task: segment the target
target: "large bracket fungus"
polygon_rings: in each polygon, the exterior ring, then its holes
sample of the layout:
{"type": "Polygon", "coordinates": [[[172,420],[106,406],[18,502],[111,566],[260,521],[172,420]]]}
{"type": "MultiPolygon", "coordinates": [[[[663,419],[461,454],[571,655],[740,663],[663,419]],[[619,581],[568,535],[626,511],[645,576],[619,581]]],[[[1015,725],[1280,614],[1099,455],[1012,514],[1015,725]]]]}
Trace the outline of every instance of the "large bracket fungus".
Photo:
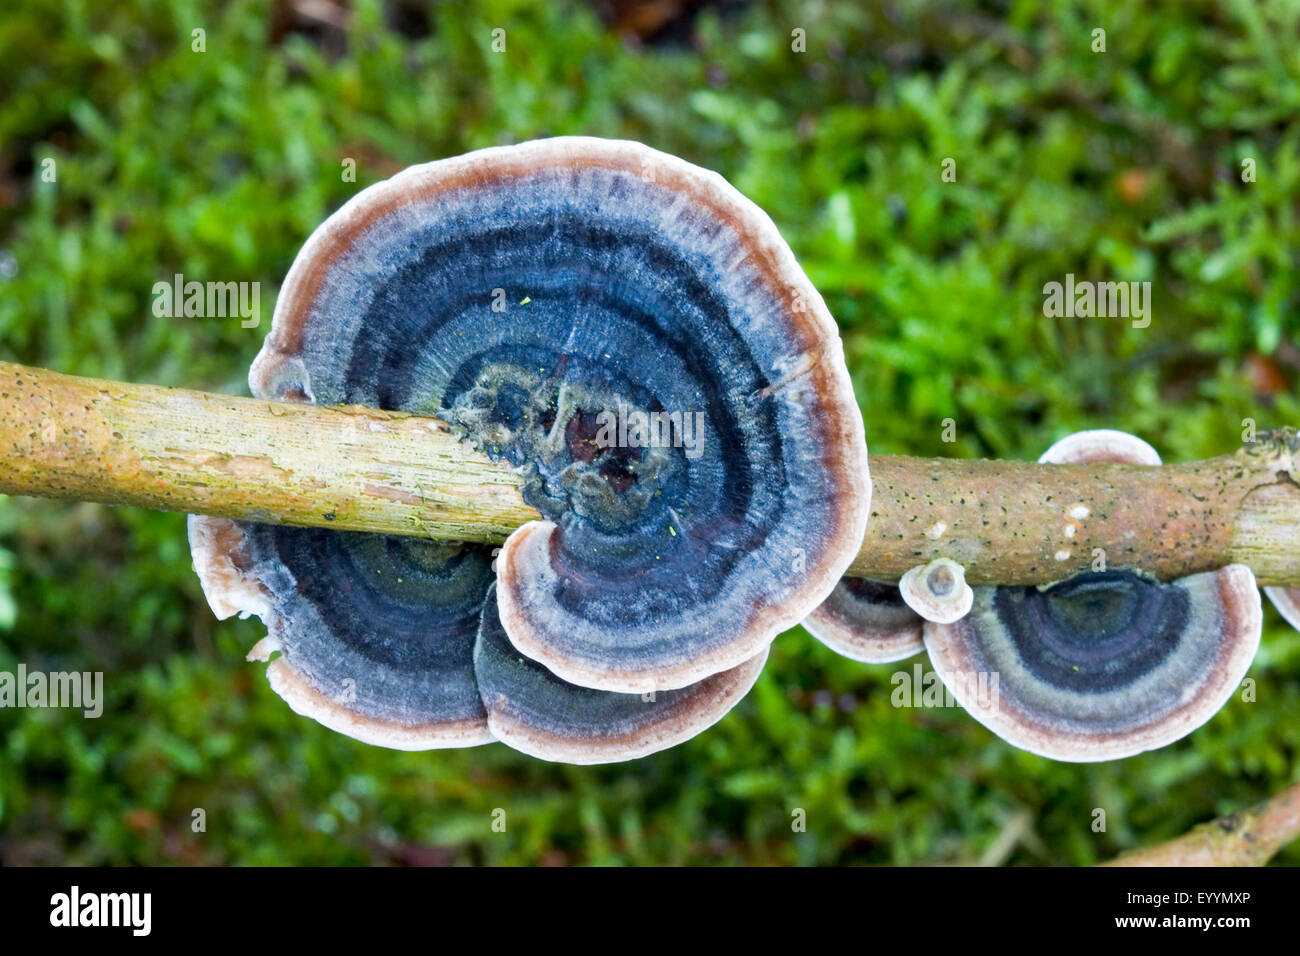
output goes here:
{"type": "MultiPolygon", "coordinates": [[[[772,638],[823,602],[857,553],[871,496],[863,429],[834,322],[769,218],[719,176],[635,143],[560,137],[415,166],[358,194],[311,235],[285,280],[268,337],[249,374],[253,395],[272,400],[361,405],[440,416],[479,447],[521,471],[525,499],[545,516],[514,531],[496,561],[496,610],[508,644],[561,683],[626,695],[686,689],[682,699],[703,699],[693,685],[734,670],[715,702],[747,687],[772,638]]],[[[353,736],[398,746],[481,742],[485,718],[464,691],[468,631],[494,579],[484,549],[239,523],[218,530],[196,518],[194,557],[212,605],[261,615],[296,682],[276,683],[295,707],[353,736]],[[337,714],[339,680],[355,681],[345,718],[337,714]],[[445,721],[464,736],[446,738],[445,721]]]]}
{"type": "MultiPolygon", "coordinates": [[[[933,667],[961,705],[995,733],[1022,749],[1063,761],[1097,761],[1124,757],[1169,744],[1202,725],[1225,704],[1242,680],[1258,648],[1261,629],[1260,597],[1252,572],[1243,565],[1231,565],[1216,572],[1199,573],[1165,584],[1132,568],[1084,571],[1046,587],[976,587],[972,613],[952,624],[926,623],[924,639],[933,667]]],[[[1156,464],[1147,444],[1122,433],[1093,431],[1052,447],[1051,460],[1062,464],[1078,460],[1156,464]]]]}
{"type": "MultiPolygon", "coordinates": [[[[926,649],[938,675],[974,717],[1017,746],[1061,761],[1119,758],[1167,744],[1199,726],[1224,704],[1247,670],[1260,640],[1260,600],[1251,571],[1240,564],[1163,583],[1134,566],[1082,571],[1047,586],[967,588],[960,565],[943,558],[912,570],[898,586],[843,578],[862,541],[871,499],[863,429],[834,322],[769,219],[717,175],[634,143],[563,138],[492,149],[412,168],[359,194],[313,233],[288,273],[268,336],[249,374],[253,395],[267,400],[358,405],[438,416],[476,446],[520,473],[524,499],[544,516],[512,532],[495,561],[488,545],[191,518],[191,553],[217,616],[257,614],[269,631],[250,656],[269,660],[270,683],[297,711],[366,742],[407,749],[473,745],[498,740],[541,758],[586,764],[637,757],[682,741],[720,718],[750,689],[777,633],[801,621],[828,646],[862,661],[894,661],[926,649]]],[[[1043,464],[1118,461],[1157,466],[1154,448],[1120,432],[1070,435],[1043,454],[1043,464]]],[[[1062,534],[1076,534],[1089,509],[1064,504],[1062,534]]]]}

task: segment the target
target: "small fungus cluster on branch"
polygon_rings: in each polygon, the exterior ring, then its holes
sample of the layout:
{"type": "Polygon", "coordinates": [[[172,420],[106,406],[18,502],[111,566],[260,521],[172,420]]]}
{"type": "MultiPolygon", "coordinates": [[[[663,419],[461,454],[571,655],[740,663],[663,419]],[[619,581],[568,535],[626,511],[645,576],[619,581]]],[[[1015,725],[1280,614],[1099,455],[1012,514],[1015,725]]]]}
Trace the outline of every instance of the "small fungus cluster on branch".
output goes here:
{"type": "MultiPolygon", "coordinates": [[[[889,662],[925,651],[943,683],[970,714],[1004,739],[1025,750],[1063,761],[1097,761],[1121,758],[1166,745],[1202,725],[1226,703],[1248,670],[1259,644],[1262,622],[1258,588],[1249,567],[1234,565],[1164,583],[1133,566],[1080,571],[1045,586],[983,586],[966,590],[957,609],[949,609],[964,584],[960,566],[939,558],[904,575],[899,587],[846,578],[806,624],[829,647],[864,662],[889,662]]],[[[1041,456],[1040,464],[1064,465],[1088,462],[1123,462],[1157,467],[1162,461],[1151,446],[1135,436],[1112,430],[1094,430],[1066,436],[1041,456]]]]}

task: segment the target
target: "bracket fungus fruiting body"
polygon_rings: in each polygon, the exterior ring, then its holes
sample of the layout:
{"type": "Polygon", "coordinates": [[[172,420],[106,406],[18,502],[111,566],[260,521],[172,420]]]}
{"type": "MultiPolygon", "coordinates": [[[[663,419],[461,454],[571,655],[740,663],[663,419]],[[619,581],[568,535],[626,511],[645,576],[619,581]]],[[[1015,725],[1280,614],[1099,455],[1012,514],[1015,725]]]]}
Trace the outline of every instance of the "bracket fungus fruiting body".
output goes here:
{"type": "Polygon", "coordinates": [[[966,615],[972,606],[973,592],[965,580],[964,568],[952,559],[939,558],[907,571],[897,584],[850,577],[842,578],[829,597],[802,622],[805,629],[824,644],[842,655],[864,663],[888,663],[905,659],[924,651],[923,626],[926,620],[949,624],[966,615]]]}
{"type": "MultiPolygon", "coordinates": [[[[1195,574],[1165,584],[1133,568],[1083,571],[1047,587],[976,587],[971,614],[952,624],[926,623],[925,646],[936,671],[961,705],[985,726],[1020,748],[1062,761],[1094,761],[1121,758],[1170,744],[1203,724],[1226,703],[1245,675],[1258,647],[1261,629],[1260,597],[1253,574],[1244,565],[1231,565],[1218,571],[1195,574]]],[[[1113,433],[1086,433],[1072,442],[1072,453],[1054,445],[1053,462],[1066,464],[1077,454],[1089,460],[1155,464],[1136,438],[1113,433]]]]}
{"type": "Polygon", "coordinates": [[[984,725],[1017,747],[1058,760],[1081,762],[1117,759],[1167,745],[1199,727],[1223,706],[1243,679],[1259,644],[1260,600],[1252,573],[1242,565],[1162,583],[1133,570],[1083,572],[1049,587],[978,587],[972,612],[953,625],[927,624],[926,644],[933,666],[959,703],[984,725]]]}
{"type": "Polygon", "coordinates": [[[594,764],[634,759],[680,743],[718,721],[747,693],[761,671],[767,653],[685,688],[642,695],[611,693],[568,684],[517,652],[505,637],[496,606],[490,552],[486,547],[371,534],[297,529],[191,515],[188,533],[203,588],[218,617],[255,613],[267,624],[268,635],[249,652],[249,660],[268,661],[268,681],[294,711],[366,743],[404,750],[475,746],[498,740],[534,757],[576,764],[594,764]],[[292,580],[285,569],[290,562],[297,570],[292,580]]]}
{"type": "Polygon", "coordinates": [[[938,558],[924,565],[918,566],[905,573],[899,583],[900,595],[904,602],[924,620],[939,623],[951,623],[965,616],[972,607],[973,591],[966,582],[963,566],[947,558],[938,558]]]}
{"type": "Polygon", "coordinates": [[[1300,588],[1274,587],[1262,588],[1270,601],[1282,616],[1293,628],[1300,630],[1300,588]]]}
{"type": "MultiPolygon", "coordinates": [[[[210,600],[264,616],[285,667],[323,693],[350,672],[367,720],[416,722],[443,714],[430,699],[399,714],[360,693],[366,660],[386,668],[382,688],[443,661],[433,650],[443,629],[461,667],[470,605],[493,589],[501,631],[513,649],[562,683],[619,694],[650,694],[684,688],[673,719],[685,728],[693,702],[725,699],[752,678],[775,634],[797,623],[828,596],[861,545],[871,495],[863,430],[834,321],[769,218],[719,176],[633,142],[560,138],[486,150],[411,168],[358,194],[315,232],[297,257],[281,291],[270,332],[249,374],[253,395],[270,400],[359,405],[438,416],[522,475],[524,499],[544,516],[513,532],[494,563],[475,547],[400,545],[384,537],[287,528],[242,530],[247,555],[195,546],[195,562],[243,568],[237,587],[210,600]],[[705,694],[696,685],[735,671],[705,694]]],[[[493,715],[502,728],[528,709],[527,700],[493,692],[519,706],[493,715]]],[[[479,654],[499,674],[512,673],[491,641],[479,654]]],[[[626,719],[625,737],[654,735],[626,719]]],[[[241,537],[229,531],[199,538],[216,543],[241,537]]]]}
{"type": "Polygon", "coordinates": [[[366,743],[406,750],[479,745],[493,740],[473,676],[473,651],[484,595],[493,582],[489,548],[362,533],[292,528],[192,515],[188,520],[191,551],[206,596],[218,618],[254,614],[268,627],[267,637],[250,652],[249,659],[270,660],[267,679],[294,711],[366,743]]]}
{"type": "Polygon", "coordinates": [[[865,663],[888,663],[912,657],[924,650],[922,634],[923,619],[905,603],[896,584],[863,578],[845,577],[838,583],[830,596],[805,619],[803,627],[824,644],[845,657],[865,663]]]}
{"type": "Polygon", "coordinates": [[[475,672],[492,735],[517,750],[542,759],[577,764],[593,764],[633,759],[662,750],[688,739],[722,718],[748,691],[760,674],[768,653],[766,648],[750,660],[684,688],[636,694],[592,690],[564,682],[538,663],[519,653],[508,640],[492,592],[485,601],[474,653],[475,672]]]}
{"type": "Polygon", "coordinates": [[[1038,459],[1039,464],[1077,464],[1095,462],[1121,462],[1140,465],[1158,466],[1163,463],[1157,451],[1146,441],[1132,434],[1112,429],[1096,429],[1071,433],[1051,445],[1038,459]]]}

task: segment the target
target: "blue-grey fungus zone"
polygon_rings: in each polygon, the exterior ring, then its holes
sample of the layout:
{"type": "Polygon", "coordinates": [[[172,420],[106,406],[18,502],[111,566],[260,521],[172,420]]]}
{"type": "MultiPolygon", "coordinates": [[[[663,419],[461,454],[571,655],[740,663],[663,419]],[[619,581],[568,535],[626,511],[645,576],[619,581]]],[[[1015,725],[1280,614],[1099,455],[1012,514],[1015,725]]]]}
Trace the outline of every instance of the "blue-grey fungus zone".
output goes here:
{"type": "Polygon", "coordinates": [[[541,759],[577,764],[592,764],[633,759],[659,751],[691,738],[720,719],[751,689],[767,658],[767,648],[749,661],[684,688],[641,694],[627,694],[582,688],[561,680],[541,665],[519,654],[507,637],[492,593],[482,608],[481,622],[473,655],[479,691],[487,708],[489,728],[495,737],[515,749],[541,759]]]}
{"type": "Polygon", "coordinates": [[[956,623],[925,625],[925,645],[935,670],[960,704],[989,729],[1021,749],[1063,761],[1098,761],[1125,757],[1172,743],[1203,724],[1226,703],[1246,673],[1260,643],[1261,602],[1252,572],[1243,565],[1232,565],[1216,572],[1199,573],[1166,584],[1132,569],[1084,572],[1047,587],[977,587],[971,613],[956,623]],[[990,700],[971,693],[977,675],[996,676],[996,691],[990,700]]]}
{"type": "Polygon", "coordinates": [[[805,629],[824,644],[841,655],[865,663],[889,663],[909,658],[923,651],[923,619],[904,602],[897,585],[865,578],[844,577],[837,585],[829,597],[802,622],[805,629]]]}
{"type": "MultiPolygon", "coordinates": [[[[546,517],[516,530],[497,559],[501,620],[514,647],[568,682],[603,690],[638,693],[683,687],[752,659],[826,597],[858,551],[871,495],[863,430],[834,321],[769,219],[717,175],[634,143],[564,137],[490,150],[415,167],[362,192],[326,221],[305,244],[283,286],[271,330],[249,376],[256,397],[361,405],[440,416],[493,457],[507,461],[525,476],[524,498],[546,517]],[[621,447],[598,440],[600,415],[704,415],[695,458],[679,444],[621,447]]],[[[363,579],[371,569],[358,559],[348,572],[363,579]]]]}

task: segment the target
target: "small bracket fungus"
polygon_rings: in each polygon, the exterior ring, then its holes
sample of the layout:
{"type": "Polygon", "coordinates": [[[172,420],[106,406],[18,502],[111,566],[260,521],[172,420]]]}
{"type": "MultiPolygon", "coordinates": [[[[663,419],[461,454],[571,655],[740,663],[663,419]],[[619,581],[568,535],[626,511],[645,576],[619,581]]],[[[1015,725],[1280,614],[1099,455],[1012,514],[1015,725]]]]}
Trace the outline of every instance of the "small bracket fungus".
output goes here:
{"type": "MultiPolygon", "coordinates": [[[[673,726],[696,726],[685,714],[745,683],[777,633],[797,623],[827,597],[861,545],[871,495],[863,428],[834,321],[769,218],[718,175],[635,143],[572,137],[495,148],[415,167],[361,192],[316,230],[293,263],[277,302],[271,330],[250,372],[250,389],[261,399],[365,406],[440,416],[481,449],[521,472],[525,499],[545,516],[511,534],[496,563],[496,602],[509,645],[561,681],[596,690],[637,694],[683,688],[673,726]]],[[[211,603],[263,614],[286,663],[293,705],[331,724],[333,710],[306,704],[351,673],[372,740],[389,741],[389,723],[411,728],[420,742],[441,740],[441,721],[470,721],[480,737],[485,719],[459,683],[439,689],[445,667],[467,668],[465,629],[493,580],[481,548],[403,544],[380,536],[241,525],[251,569],[211,603]],[[366,661],[382,666],[374,684],[366,661]]],[[[206,587],[242,560],[210,529],[193,536],[206,587]]],[[[631,740],[676,733],[618,721],[612,706],[606,710],[631,740]]],[[[494,717],[504,727],[532,705],[518,701],[494,717]]]]}
{"type": "Polygon", "coordinates": [[[1273,605],[1287,622],[1295,629],[1300,630],[1300,588],[1274,587],[1264,587],[1264,591],[1273,605]]]}
{"type": "Polygon", "coordinates": [[[1043,464],[1072,464],[1095,462],[1124,462],[1134,464],[1157,466],[1162,463],[1160,456],[1152,446],[1141,438],[1125,432],[1109,429],[1079,431],[1066,436],[1053,444],[1037,460],[1043,464]]]}
{"type": "Polygon", "coordinates": [[[848,658],[866,663],[890,663],[916,655],[924,650],[922,631],[923,619],[904,602],[896,584],[846,576],[837,585],[828,599],[815,609],[803,623],[805,629],[829,648],[848,658]]]}
{"type": "MultiPolygon", "coordinates": [[[[933,667],[960,704],[989,729],[1018,747],[1054,759],[1079,762],[1117,759],[1170,744],[1203,724],[1227,702],[1250,666],[1261,638],[1261,604],[1254,576],[1246,566],[1232,565],[1215,572],[1194,574],[1166,584],[1129,568],[1082,572],[1046,587],[976,587],[971,614],[954,624],[926,624],[924,638],[933,667]],[[993,688],[993,694],[975,692],[975,688],[993,688]]],[[[1073,436],[1053,446],[1053,462],[1108,461],[1159,464],[1159,458],[1146,443],[1120,432],[1102,431],[1073,436]]]]}
{"type": "Polygon", "coordinates": [[[964,617],[972,608],[973,590],[966,584],[964,568],[956,562],[946,558],[938,558],[925,565],[913,568],[904,574],[899,583],[900,596],[907,605],[924,620],[939,623],[950,623],[964,617]]]}

